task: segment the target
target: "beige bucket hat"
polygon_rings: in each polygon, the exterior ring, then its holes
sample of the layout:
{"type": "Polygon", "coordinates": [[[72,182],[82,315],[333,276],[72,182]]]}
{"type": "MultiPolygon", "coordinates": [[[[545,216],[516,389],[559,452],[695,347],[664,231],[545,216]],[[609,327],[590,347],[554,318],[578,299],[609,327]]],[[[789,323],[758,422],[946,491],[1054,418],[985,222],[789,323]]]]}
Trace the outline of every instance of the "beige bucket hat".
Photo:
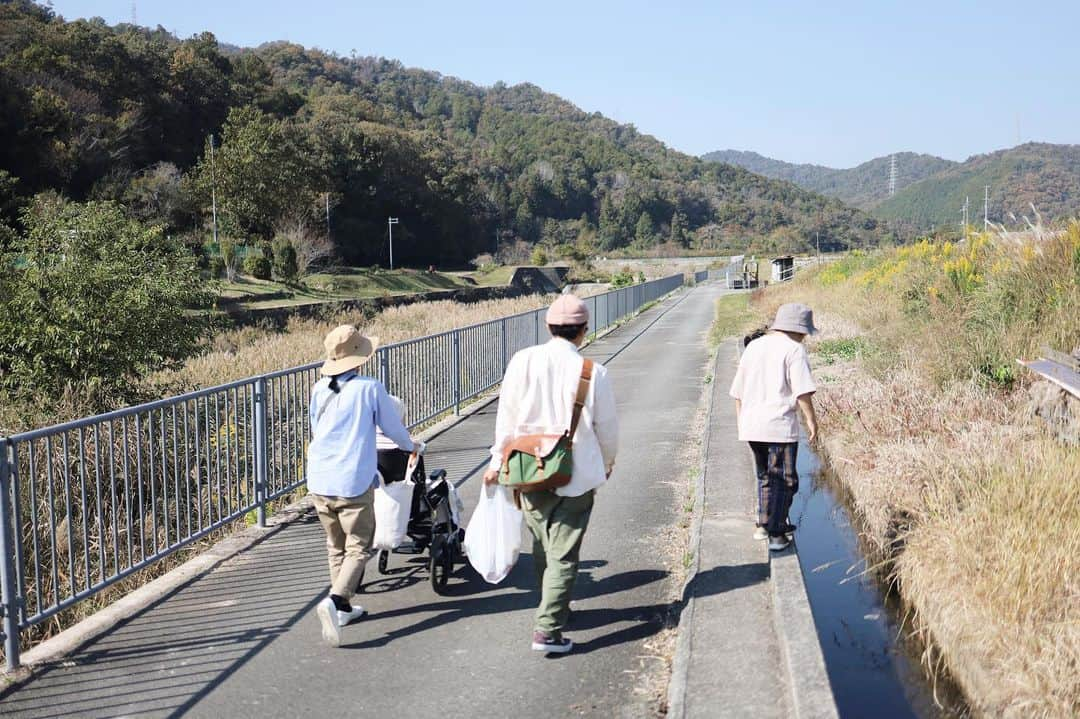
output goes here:
{"type": "Polygon", "coordinates": [[[359,367],[368,361],[374,354],[379,344],[379,337],[365,337],[354,325],[341,325],[330,332],[323,341],[326,352],[326,359],[320,371],[323,376],[334,376],[359,367]]]}

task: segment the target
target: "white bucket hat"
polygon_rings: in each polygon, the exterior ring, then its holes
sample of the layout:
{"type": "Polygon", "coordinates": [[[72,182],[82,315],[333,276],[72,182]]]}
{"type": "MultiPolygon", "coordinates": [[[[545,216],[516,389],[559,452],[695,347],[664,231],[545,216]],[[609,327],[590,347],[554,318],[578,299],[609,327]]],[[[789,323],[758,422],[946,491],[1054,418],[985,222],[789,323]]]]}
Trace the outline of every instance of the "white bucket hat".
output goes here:
{"type": "Polygon", "coordinates": [[[809,306],[799,303],[788,303],[779,307],[770,329],[806,334],[813,334],[817,332],[813,322],[813,311],[809,306]]]}

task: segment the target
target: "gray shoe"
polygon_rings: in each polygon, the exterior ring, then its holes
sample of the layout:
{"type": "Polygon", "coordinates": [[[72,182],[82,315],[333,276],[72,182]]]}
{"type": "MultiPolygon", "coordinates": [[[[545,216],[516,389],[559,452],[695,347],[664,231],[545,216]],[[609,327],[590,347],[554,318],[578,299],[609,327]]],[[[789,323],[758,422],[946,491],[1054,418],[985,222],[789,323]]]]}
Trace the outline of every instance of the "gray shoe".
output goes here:
{"type": "Polygon", "coordinates": [[[573,643],[570,639],[561,636],[557,638],[540,631],[534,631],[531,646],[532,650],[541,652],[562,654],[570,652],[573,647],[573,643]]]}
{"type": "Polygon", "coordinates": [[[785,535],[780,535],[778,536],[771,536],[769,539],[769,543],[768,547],[770,551],[779,552],[789,547],[792,541],[785,535]]]}

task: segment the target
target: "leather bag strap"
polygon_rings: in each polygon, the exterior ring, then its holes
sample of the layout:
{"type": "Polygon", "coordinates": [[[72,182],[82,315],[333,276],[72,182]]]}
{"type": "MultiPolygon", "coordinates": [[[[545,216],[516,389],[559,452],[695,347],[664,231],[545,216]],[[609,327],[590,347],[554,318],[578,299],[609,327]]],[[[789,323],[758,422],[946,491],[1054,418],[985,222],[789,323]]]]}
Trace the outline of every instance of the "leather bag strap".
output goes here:
{"type": "Polygon", "coordinates": [[[569,430],[568,438],[572,443],[587,396],[590,382],[591,382],[593,369],[593,361],[585,357],[583,364],[573,408],[571,424],[569,430]]]}

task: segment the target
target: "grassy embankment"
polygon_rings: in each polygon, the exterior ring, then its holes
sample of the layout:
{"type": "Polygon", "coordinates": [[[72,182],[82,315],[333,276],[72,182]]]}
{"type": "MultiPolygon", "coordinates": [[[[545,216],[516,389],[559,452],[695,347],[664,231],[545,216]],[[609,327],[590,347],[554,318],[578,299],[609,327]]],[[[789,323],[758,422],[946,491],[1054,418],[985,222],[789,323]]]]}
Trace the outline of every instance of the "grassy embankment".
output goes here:
{"type": "Polygon", "coordinates": [[[857,253],[820,270],[807,271],[791,283],[759,293],[754,306],[764,319],[782,302],[801,301],[814,307],[821,333],[809,341],[820,389],[817,398],[822,427],[822,454],[851,494],[867,540],[879,553],[929,648],[924,659],[932,669],[944,665],[963,690],[976,715],[1072,718],[1080,713],[1080,449],[1055,441],[1033,414],[1028,392],[1033,380],[1014,360],[1033,356],[1043,343],[1069,352],[1080,344],[1080,223],[1063,233],[1026,238],[976,235],[958,245],[927,243],[866,255],[857,253]]]}
{"type": "MultiPolygon", "coordinates": [[[[478,276],[478,273],[431,273],[409,269],[389,271],[364,268],[346,268],[332,273],[318,273],[305,277],[301,285],[287,285],[281,282],[242,277],[233,282],[221,281],[219,294],[220,302],[226,308],[248,309],[282,307],[308,303],[352,299],[362,299],[402,294],[413,294],[433,291],[462,289],[472,286],[464,277],[478,276]]],[[[475,280],[480,284],[508,284],[510,274],[505,272],[493,272],[494,282],[475,280]],[[504,274],[506,279],[500,282],[504,274]]]]}

